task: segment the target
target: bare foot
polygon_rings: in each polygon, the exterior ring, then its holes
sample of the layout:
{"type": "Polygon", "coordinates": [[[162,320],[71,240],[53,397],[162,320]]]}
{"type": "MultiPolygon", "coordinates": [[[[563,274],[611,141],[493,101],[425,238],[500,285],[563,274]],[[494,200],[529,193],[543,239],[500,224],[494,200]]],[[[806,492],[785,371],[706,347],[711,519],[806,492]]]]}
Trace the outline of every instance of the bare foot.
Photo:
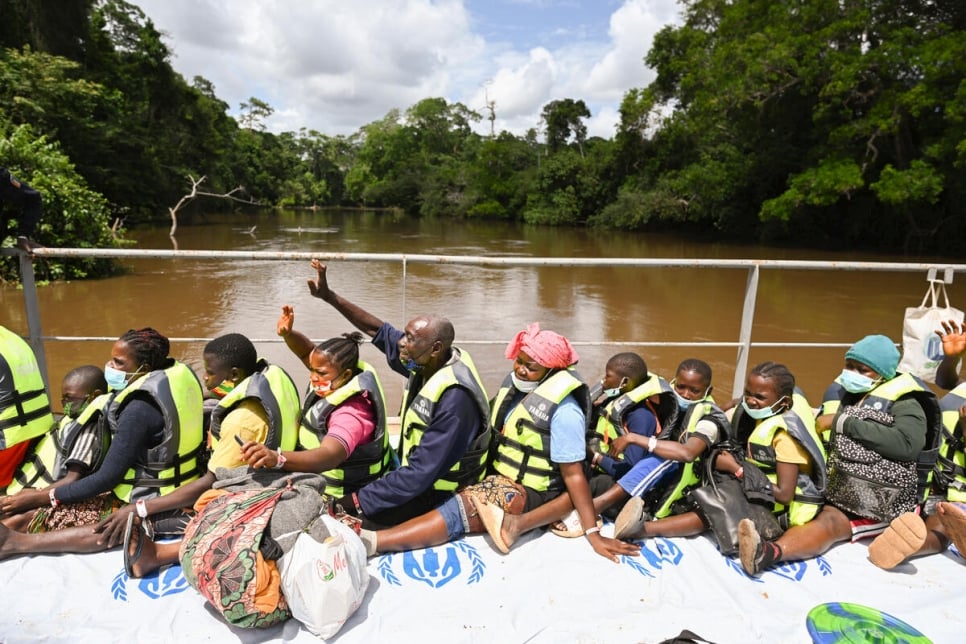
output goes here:
{"type": "Polygon", "coordinates": [[[8,540],[14,533],[13,531],[2,524],[0,524],[0,560],[7,558],[10,554],[6,545],[8,540]]]}
{"type": "MultiPolygon", "coordinates": [[[[146,536],[139,523],[133,526],[129,541],[125,544],[127,549],[125,561],[128,573],[132,578],[141,578],[156,570],[167,563],[172,563],[169,557],[159,557],[159,550],[163,550],[171,546],[177,548],[178,544],[157,544],[146,536]]],[[[178,553],[175,549],[175,558],[178,553]]]]}

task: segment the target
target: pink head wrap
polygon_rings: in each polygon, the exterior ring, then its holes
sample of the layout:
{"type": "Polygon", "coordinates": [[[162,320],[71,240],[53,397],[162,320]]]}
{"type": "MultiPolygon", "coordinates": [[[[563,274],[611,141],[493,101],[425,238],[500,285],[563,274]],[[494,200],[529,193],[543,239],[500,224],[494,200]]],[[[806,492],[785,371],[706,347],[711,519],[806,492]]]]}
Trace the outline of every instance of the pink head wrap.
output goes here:
{"type": "Polygon", "coordinates": [[[525,352],[539,364],[550,369],[557,369],[566,368],[576,363],[580,357],[565,337],[555,332],[547,330],[541,330],[538,322],[534,322],[524,330],[518,333],[508,345],[505,354],[508,359],[515,359],[521,350],[525,352]]]}

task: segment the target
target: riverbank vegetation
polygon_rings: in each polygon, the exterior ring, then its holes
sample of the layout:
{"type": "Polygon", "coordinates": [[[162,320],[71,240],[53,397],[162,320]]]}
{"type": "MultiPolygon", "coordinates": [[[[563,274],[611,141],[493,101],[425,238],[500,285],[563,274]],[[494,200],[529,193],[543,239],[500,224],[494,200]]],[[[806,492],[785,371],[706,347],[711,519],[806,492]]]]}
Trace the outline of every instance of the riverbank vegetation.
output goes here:
{"type": "MultiPolygon", "coordinates": [[[[816,0],[778,3],[759,0],[682,0],[683,24],[660,30],[643,64],[658,72],[653,84],[626,90],[613,139],[588,138],[584,121],[591,115],[580,97],[561,97],[545,105],[541,120],[523,135],[490,131],[479,113],[436,96],[392,111],[347,137],[306,130],[272,133],[263,124],[274,108],[254,96],[240,106],[236,119],[206,78],[184,79],[170,67],[172,54],[148,16],[124,0],[61,0],[54,12],[31,0],[1,0],[0,43],[0,162],[45,193],[47,213],[38,238],[46,244],[110,246],[123,240],[123,226],[167,216],[167,209],[191,188],[187,177],[207,176],[209,191],[221,194],[243,186],[243,198],[272,207],[366,206],[400,208],[414,216],[519,220],[535,224],[609,227],[630,230],[685,230],[710,236],[755,237],[770,242],[959,255],[966,232],[966,9],[961,0],[816,0]]],[[[70,277],[101,270],[94,265],[71,269],[70,277]]]]}

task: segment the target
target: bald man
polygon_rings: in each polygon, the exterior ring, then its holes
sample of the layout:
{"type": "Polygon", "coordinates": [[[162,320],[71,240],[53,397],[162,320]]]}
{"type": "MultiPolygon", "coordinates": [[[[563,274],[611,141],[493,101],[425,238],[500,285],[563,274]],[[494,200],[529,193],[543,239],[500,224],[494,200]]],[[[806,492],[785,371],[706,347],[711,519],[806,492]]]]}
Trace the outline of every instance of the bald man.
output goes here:
{"type": "Polygon", "coordinates": [[[376,529],[394,525],[428,512],[450,497],[459,487],[480,481],[483,476],[490,439],[488,398],[472,358],[466,351],[453,346],[455,332],[452,323],[445,318],[433,315],[419,316],[409,321],[401,331],[338,295],[328,287],[325,264],[312,259],[312,266],[317,272],[317,281],[308,280],[311,294],[331,305],[353,325],[372,339],[372,343],[384,353],[390,368],[408,378],[402,401],[400,441],[397,452],[401,466],[336,503],[347,513],[361,518],[366,529],[376,529]]]}

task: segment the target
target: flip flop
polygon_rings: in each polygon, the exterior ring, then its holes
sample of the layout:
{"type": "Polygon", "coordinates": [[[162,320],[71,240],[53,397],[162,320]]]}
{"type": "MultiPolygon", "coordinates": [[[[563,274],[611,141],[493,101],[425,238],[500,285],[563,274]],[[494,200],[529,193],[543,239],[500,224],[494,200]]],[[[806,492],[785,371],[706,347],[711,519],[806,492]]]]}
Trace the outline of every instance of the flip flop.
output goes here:
{"type": "Polygon", "coordinates": [[[132,511],[127,518],[123,542],[124,567],[127,574],[130,578],[137,578],[133,570],[133,565],[141,556],[143,549],[144,540],[146,537],[139,523],[135,525],[136,514],[132,511]],[[136,530],[138,538],[134,553],[130,553],[130,544],[136,530]]]}
{"type": "Polygon", "coordinates": [[[615,520],[615,526],[614,539],[627,539],[636,538],[642,534],[647,517],[645,511],[645,505],[642,498],[637,496],[633,496],[627,501],[615,520]]]}
{"type": "MultiPolygon", "coordinates": [[[[584,531],[581,525],[580,518],[575,508],[565,518],[550,524],[549,531],[555,535],[567,538],[576,538],[584,535],[584,531]]],[[[603,527],[603,520],[598,516],[596,524],[598,528],[603,527]]]]}
{"type": "Polygon", "coordinates": [[[503,554],[508,554],[509,547],[502,538],[501,532],[503,520],[505,513],[503,509],[497,505],[488,503],[478,495],[472,494],[467,494],[476,509],[479,517],[496,548],[503,554]]]}

